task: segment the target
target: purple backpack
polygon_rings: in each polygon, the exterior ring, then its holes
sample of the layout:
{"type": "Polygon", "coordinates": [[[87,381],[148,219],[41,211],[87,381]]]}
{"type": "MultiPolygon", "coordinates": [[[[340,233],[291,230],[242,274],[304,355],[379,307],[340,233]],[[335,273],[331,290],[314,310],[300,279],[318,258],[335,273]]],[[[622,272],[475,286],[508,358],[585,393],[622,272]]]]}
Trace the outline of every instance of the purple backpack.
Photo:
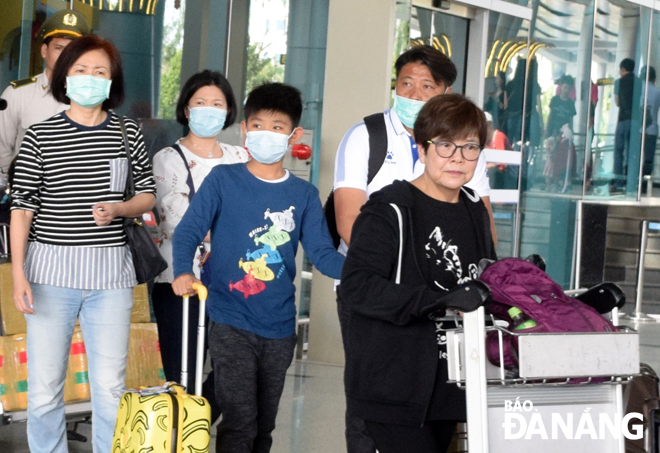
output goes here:
{"type": "MultiPolygon", "coordinates": [[[[492,300],[486,306],[486,310],[497,318],[509,322],[509,330],[512,330],[512,320],[508,312],[509,308],[516,307],[535,322],[537,326],[524,330],[524,333],[541,332],[595,332],[618,331],[616,327],[592,308],[578,300],[567,296],[561,287],[556,283],[542,270],[535,265],[519,258],[506,258],[491,264],[481,275],[480,280],[488,285],[492,293],[492,300]]],[[[505,335],[503,339],[504,364],[505,368],[516,368],[518,364],[517,357],[517,337],[505,335]]],[[[486,352],[491,363],[499,366],[499,349],[497,332],[493,331],[488,334],[486,341],[486,352]]]]}

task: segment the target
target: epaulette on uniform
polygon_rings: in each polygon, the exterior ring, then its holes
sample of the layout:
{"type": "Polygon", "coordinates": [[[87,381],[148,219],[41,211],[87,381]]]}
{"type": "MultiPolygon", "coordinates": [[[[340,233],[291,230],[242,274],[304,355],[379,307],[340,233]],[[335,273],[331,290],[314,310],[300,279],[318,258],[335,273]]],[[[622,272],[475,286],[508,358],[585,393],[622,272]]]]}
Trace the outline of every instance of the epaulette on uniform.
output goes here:
{"type": "Polygon", "coordinates": [[[10,82],[10,84],[14,89],[31,84],[37,82],[37,77],[33,76],[34,77],[30,77],[10,82]]]}

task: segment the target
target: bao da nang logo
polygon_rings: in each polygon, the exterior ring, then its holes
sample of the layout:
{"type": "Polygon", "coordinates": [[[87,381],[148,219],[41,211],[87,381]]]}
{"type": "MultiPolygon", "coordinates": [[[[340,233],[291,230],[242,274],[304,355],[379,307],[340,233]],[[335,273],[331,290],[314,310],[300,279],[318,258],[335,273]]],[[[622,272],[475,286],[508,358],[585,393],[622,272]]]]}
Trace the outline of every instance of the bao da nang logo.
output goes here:
{"type": "Polygon", "coordinates": [[[502,427],[504,431],[504,439],[508,440],[523,439],[551,439],[555,440],[560,439],[575,440],[591,438],[595,440],[612,439],[620,439],[622,435],[627,439],[634,440],[643,438],[643,415],[636,412],[627,413],[624,417],[620,414],[592,413],[588,406],[581,414],[565,413],[549,413],[542,414],[535,409],[532,400],[520,401],[518,397],[515,401],[505,400],[504,408],[505,412],[502,427]]]}

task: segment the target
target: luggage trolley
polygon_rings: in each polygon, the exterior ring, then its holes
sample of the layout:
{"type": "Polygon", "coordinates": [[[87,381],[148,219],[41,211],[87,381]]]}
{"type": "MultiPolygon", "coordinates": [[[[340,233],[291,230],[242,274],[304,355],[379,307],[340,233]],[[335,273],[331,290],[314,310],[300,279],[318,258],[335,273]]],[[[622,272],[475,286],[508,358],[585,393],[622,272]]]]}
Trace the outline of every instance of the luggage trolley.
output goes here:
{"type": "MultiPolygon", "coordinates": [[[[476,311],[463,314],[462,328],[447,332],[448,380],[466,388],[468,452],[473,453],[503,452],[566,453],[576,452],[624,453],[626,436],[622,425],[626,426],[626,432],[636,434],[634,425],[628,432],[626,423],[622,423],[624,414],[622,385],[639,373],[639,339],[636,331],[619,325],[620,332],[576,333],[528,333],[507,331],[496,319],[488,325],[483,306],[476,311]],[[504,335],[518,336],[518,349],[519,373],[514,374],[502,366],[492,365],[486,358],[485,340],[487,331],[496,331],[499,339],[500,364],[503,364],[502,339],[504,335]]],[[[618,325],[618,309],[615,308],[610,315],[614,324],[618,325]]],[[[642,420],[633,418],[631,423],[641,426],[642,420]]]]}

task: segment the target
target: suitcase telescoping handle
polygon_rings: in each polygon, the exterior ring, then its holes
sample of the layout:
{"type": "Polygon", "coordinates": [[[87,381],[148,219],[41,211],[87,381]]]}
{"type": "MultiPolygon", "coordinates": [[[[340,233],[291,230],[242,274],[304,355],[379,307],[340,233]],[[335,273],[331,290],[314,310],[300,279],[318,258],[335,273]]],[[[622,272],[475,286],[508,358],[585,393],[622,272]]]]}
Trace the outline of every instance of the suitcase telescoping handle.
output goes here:
{"type": "MultiPolygon", "coordinates": [[[[204,345],[206,326],[206,301],[208,293],[207,288],[201,284],[197,283],[193,283],[192,288],[196,290],[199,298],[199,313],[197,335],[196,368],[194,394],[201,397],[202,391],[203,362],[205,343],[204,345]]],[[[189,295],[183,296],[182,345],[181,384],[188,389],[188,371],[187,367],[188,361],[188,345],[189,333],[188,329],[189,313],[189,295]]]]}

